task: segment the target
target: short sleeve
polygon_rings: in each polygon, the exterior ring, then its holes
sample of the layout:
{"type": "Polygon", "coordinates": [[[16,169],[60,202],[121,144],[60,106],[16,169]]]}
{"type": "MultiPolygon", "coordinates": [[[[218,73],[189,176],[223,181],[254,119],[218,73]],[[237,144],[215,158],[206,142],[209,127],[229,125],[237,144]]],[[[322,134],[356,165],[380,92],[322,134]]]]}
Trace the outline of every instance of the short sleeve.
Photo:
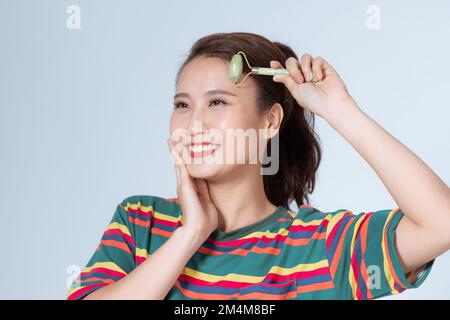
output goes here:
{"type": "Polygon", "coordinates": [[[405,274],[399,260],[398,254],[395,244],[395,231],[398,224],[404,214],[399,208],[362,213],[356,215],[349,211],[342,211],[332,214],[327,226],[326,237],[326,250],[333,282],[339,296],[343,299],[356,299],[361,300],[378,298],[389,295],[398,294],[406,289],[419,287],[430,273],[434,259],[413,271],[405,274]]]}
{"type": "Polygon", "coordinates": [[[136,267],[135,243],[131,231],[130,222],[128,217],[128,213],[120,203],[116,209],[112,218],[107,228],[104,232],[96,249],[92,256],[78,277],[72,284],[67,294],[67,300],[77,300],[81,299],[90,293],[100,288],[119,280],[125,276],[136,267]]]}

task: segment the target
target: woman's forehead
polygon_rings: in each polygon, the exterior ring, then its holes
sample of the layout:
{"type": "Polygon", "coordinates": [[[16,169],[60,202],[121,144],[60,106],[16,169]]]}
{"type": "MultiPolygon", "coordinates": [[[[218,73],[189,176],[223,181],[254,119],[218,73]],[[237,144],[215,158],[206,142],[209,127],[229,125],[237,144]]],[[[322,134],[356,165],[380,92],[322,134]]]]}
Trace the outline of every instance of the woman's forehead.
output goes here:
{"type": "Polygon", "coordinates": [[[221,89],[233,93],[238,97],[242,95],[254,94],[255,84],[250,81],[249,80],[247,85],[240,87],[235,87],[231,81],[229,74],[229,63],[223,59],[215,57],[197,57],[187,63],[181,72],[177,86],[177,92],[206,92],[213,89],[221,89]]]}

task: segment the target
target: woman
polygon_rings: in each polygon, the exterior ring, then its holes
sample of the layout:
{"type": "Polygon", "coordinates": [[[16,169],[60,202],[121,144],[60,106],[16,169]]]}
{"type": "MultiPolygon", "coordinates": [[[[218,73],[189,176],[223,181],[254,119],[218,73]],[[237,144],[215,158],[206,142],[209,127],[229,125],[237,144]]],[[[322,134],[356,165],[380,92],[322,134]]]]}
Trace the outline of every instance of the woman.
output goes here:
{"type": "Polygon", "coordinates": [[[169,148],[175,164],[177,179],[177,198],[166,199],[158,196],[136,195],[128,197],[120,203],[96,251],[68,293],[67,299],[371,299],[401,292],[408,288],[418,287],[429,274],[435,258],[450,249],[450,192],[448,187],[414,154],[363,112],[350,95],[341,79],[331,65],[322,58],[304,54],[299,61],[290,47],[255,34],[238,32],[214,34],[201,38],[195,43],[177,75],[175,100],[170,125],[169,148]],[[400,207],[355,215],[351,211],[343,209],[323,213],[308,203],[308,194],[313,191],[321,154],[320,146],[313,129],[314,115],[322,117],[356,149],[376,172],[400,207]],[[251,66],[287,67],[289,74],[271,76],[251,75],[239,86],[234,87],[229,78],[229,61],[238,50],[245,53],[251,66]],[[236,158],[234,145],[226,132],[239,130],[264,132],[255,139],[262,148],[250,148],[236,158]],[[262,175],[262,150],[274,157],[275,171],[262,175]],[[294,199],[300,209],[295,214],[288,206],[294,199]],[[233,161],[219,162],[228,154],[233,154],[233,161]],[[259,156],[257,162],[249,162],[254,156],[259,156]]]}

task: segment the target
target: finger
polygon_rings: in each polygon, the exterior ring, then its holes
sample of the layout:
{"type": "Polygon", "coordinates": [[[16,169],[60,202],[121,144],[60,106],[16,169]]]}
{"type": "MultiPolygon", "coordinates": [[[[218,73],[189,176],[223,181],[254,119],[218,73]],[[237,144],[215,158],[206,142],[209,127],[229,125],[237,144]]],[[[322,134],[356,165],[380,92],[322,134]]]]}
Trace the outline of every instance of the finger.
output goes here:
{"type": "MultiPolygon", "coordinates": [[[[270,64],[271,68],[277,69],[284,68],[280,62],[276,60],[271,60],[270,64]]],[[[305,82],[305,78],[299,66],[298,65],[298,70],[300,74],[302,80],[299,82],[296,78],[296,81],[300,83],[304,83],[305,82]]],[[[297,62],[299,65],[298,61],[297,62]]]]}
{"type": "Polygon", "coordinates": [[[315,76],[316,80],[317,81],[322,80],[323,76],[323,74],[322,70],[324,61],[322,57],[314,57],[312,63],[312,70],[315,76]]]}
{"type": "Polygon", "coordinates": [[[180,154],[176,151],[175,152],[179,160],[177,166],[179,170],[180,176],[180,181],[182,185],[184,184],[188,185],[193,186],[193,182],[192,179],[187,171],[186,165],[180,154]]]}
{"type": "Polygon", "coordinates": [[[180,160],[176,152],[172,148],[170,137],[167,141],[169,147],[170,155],[171,153],[172,162],[174,163],[176,174],[177,185],[177,189],[178,191],[181,185],[181,177],[180,170],[177,164],[178,161],[180,160]]]}
{"type": "Polygon", "coordinates": [[[300,67],[299,62],[296,58],[292,57],[289,57],[286,61],[286,68],[289,72],[289,73],[298,83],[302,83],[304,80],[302,73],[299,67],[300,67]]]}
{"type": "Polygon", "coordinates": [[[273,81],[276,82],[283,83],[291,93],[294,97],[296,94],[296,88],[299,83],[289,74],[281,74],[277,75],[274,75],[273,77],[273,81]]]}
{"type": "Polygon", "coordinates": [[[271,60],[270,64],[271,68],[278,69],[283,69],[285,68],[279,61],[275,60],[271,60]]]}
{"type": "Polygon", "coordinates": [[[181,186],[181,176],[180,171],[178,167],[179,166],[175,166],[176,175],[177,185],[177,190],[179,190],[181,186]]]}
{"type": "Polygon", "coordinates": [[[323,61],[323,66],[322,70],[324,75],[325,75],[330,72],[335,72],[334,68],[324,59],[322,57],[323,61]]]}
{"type": "Polygon", "coordinates": [[[195,179],[197,186],[199,198],[207,208],[215,208],[215,206],[210,196],[208,182],[204,179],[195,179]]]}
{"type": "Polygon", "coordinates": [[[271,60],[270,63],[270,67],[276,69],[278,69],[283,68],[283,67],[279,61],[275,60],[271,60]]]}
{"type": "Polygon", "coordinates": [[[312,72],[311,66],[312,62],[312,57],[310,54],[306,53],[307,54],[303,54],[301,58],[301,68],[306,79],[306,81],[311,81],[313,77],[312,72]]]}
{"type": "Polygon", "coordinates": [[[178,163],[179,164],[182,163],[180,157],[176,151],[176,150],[173,145],[173,143],[170,138],[166,140],[169,147],[169,153],[170,151],[172,161],[177,168],[178,163]]]}
{"type": "Polygon", "coordinates": [[[209,201],[210,199],[210,197],[208,187],[206,180],[202,179],[194,179],[196,184],[199,195],[200,196],[209,201]]]}
{"type": "Polygon", "coordinates": [[[170,140],[170,143],[173,149],[179,153],[181,156],[182,150],[182,140],[178,140],[174,141],[175,140],[170,140]]]}
{"type": "MultiPolygon", "coordinates": [[[[176,173],[177,187],[177,191],[181,186],[181,176],[179,167],[176,164],[174,165],[176,173]]],[[[175,151],[171,150],[170,152],[174,163],[176,163],[177,159],[177,156],[175,151]]]]}
{"type": "Polygon", "coordinates": [[[183,160],[184,164],[186,164],[191,163],[188,161],[190,161],[188,152],[184,144],[184,140],[180,139],[175,141],[171,139],[169,140],[172,142],[170,142],[173,149],[178,152],[178,153],[183,160]]]}
{"type": "Polygon", "coordinates": [[[179,148],[179,144],[178,143],[178,147],[172,143],[174,142],[169,139],[169,143],[171,147],[171,151],[175,160],[175,164],[178,171],[179,182],[179,186],[186,185],[191,187],[196,188],[192,180],[192,179],[187,171],[186,165],[183,159],[179,153],[175,148],[179,148]]]}

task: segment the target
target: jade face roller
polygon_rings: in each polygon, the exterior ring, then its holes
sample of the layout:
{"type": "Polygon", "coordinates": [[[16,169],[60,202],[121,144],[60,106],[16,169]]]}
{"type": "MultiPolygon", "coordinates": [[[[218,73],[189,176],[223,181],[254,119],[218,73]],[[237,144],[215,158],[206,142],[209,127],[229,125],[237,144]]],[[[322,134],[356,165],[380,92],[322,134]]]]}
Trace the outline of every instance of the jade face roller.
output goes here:
{"type": "Polygon", "coordinates": [[[240,51],[233,56],[230,62],[229,69],[229,75],[232,82],[236,87],[243,83],[247,77],[251,74],[268,75],[285,74],[289,74],[288,69],[278,69],[259,67],[251,67],[244,52],[240,51]],[[242,58],[241,53],[244,57],[248,66],[251,70],[237,85],[237,83],[241,76],[243,68],[243,62],[242,58]]]}
{"type": "MultiPolygon", "coordinates": [[[[229,69],[229,73],[230,79],[235,87],[237,87],[244,82],[247,77],[251,74],[266,75],[271,75],[271,76],[279,74],[289,74],[288,69],[278,69],[259,67],[251,67],[244,52],[240,51],[233,56],[230,62],[229,69]],[[244,56],[248,66],[251,70],[243,79],[243,80],[236,84],[240,78],[242,73],[243,67],[243,62],[241,54],[244,56]]],[[[316,82],[314,78],[313,83],[314,85],[317,81],[316,82]]]]}

